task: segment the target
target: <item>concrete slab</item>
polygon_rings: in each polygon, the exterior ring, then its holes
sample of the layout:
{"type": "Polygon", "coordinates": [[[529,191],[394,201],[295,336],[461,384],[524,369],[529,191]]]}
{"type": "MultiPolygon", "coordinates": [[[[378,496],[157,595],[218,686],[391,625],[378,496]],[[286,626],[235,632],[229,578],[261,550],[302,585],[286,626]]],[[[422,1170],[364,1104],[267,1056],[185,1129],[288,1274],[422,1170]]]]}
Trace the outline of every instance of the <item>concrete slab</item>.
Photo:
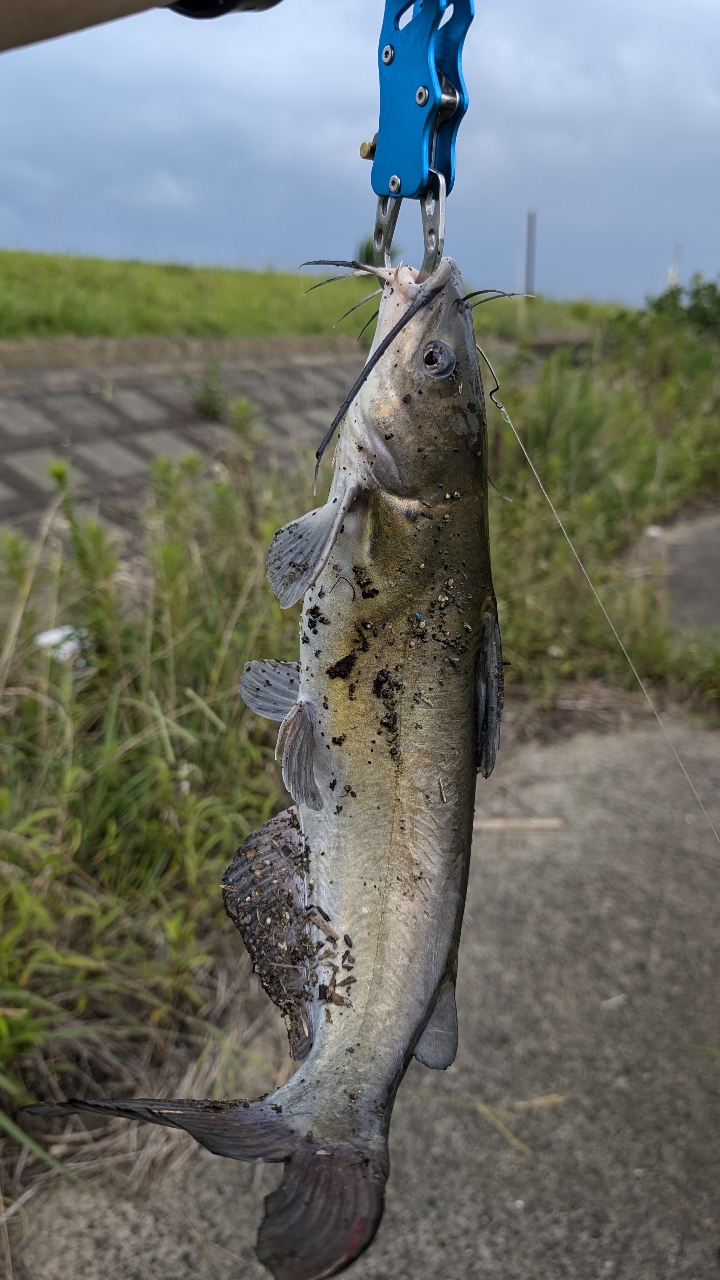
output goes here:
{"type": "Polygon", "coordinates": [[[192,453],[198,453],[197,448],[179,435],[167,430],[158,430],[154,431],[145,431],[133,437],[134,446],[140,448],[152,456],[161,456],[173,461],[178,461],[192,453]]]}
{"type": "Polygon", "coordinates": [[[44,436],[58,435],[58,428],[56,424],[34,407],[20,400],[12,400],[3,396],[0,400],[0,428],[9,435],[15,437],[44,436]]]}
{"type": "Polygon", "coordinates": [[[123,414],[133,422],[144,425],[150,425],[167,420],[167,410],[155,400],[137,389],[120,389],[113,392],[112,403],[121,410],[123,414]]]}
{"type": "Polygon", "coordinates": [[[104,474],[108,480],[122,480],[136,476],[146,469],[146,462],[116,441],[103,439],[90,444],[78,445],[75,452],[79,457],[93,468],[104,474]]]}
{"type": "Polygon", "coordinates": [[[42,400],[43,408],[50,416],[59,419],[61,423],[69,427],[77,427],[94,430],[114,431],[120,423],[118,417],[98,395],[88,395],[69,393],[43,396],[42,400]]]}
{"type": "MultiPolygon", "coordinates": [[[[6,465],[43,494],[56,493],[57,483],[49,473],[49,467],[53,462],[61,460],[67,462],[68,456],[48,448],[40,448],[31,450],[13,453],[6,458],[6,465]]],[[[88,483],[87,476],[79,469],[73,466],[72,471],[73,485],[82,487],[88,483]]]]}
{"type": "Polygon", "coordinates": [[[679,629],[685,631],[697,628],[712,628],[720,630],[720,512],[715,512],[664,530],[664,539],[667,549],[667,580],[672,620],[679,629]]]}

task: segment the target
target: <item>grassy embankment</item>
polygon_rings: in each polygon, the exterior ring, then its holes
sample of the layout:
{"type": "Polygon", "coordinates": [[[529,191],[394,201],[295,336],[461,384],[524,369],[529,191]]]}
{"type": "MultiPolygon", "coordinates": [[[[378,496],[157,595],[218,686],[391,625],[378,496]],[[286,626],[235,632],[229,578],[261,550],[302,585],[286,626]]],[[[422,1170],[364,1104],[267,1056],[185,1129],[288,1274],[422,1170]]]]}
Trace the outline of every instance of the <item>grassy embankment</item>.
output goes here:
{"type": "MultiPolygon", "coordinates": [[[[123,1071],[131,1089],[138,1046],[159,1069],[182,1039],[190,1046],[213,1035],[219,1065],[229,1062],[219,1028],[228,971],[217,959],[232,931],[223,918],[218,889],[221,872],[241,838],[276,808],[280,800],[271,731],[243,709],[234,692],[242,665],[250,656],[294,657],[295,618],[281,613],[264,579],[263,553],[277,524],[310,501],[303,480],[282,476],[252,471],[247,409],[236,414],[237,442],[219,476],[196,464],[157,467],[145,519],[146,550],[142,566],[123,564],[103,527],[75,515],[67,498],[36,546],[13,533],[3,538],[0,613],[0,897],[3,921],[0,961],[0,1070],[8,1111],[29,1097],[113,1087],[123,1071]],[[34,643],[37,633],[61,625],[74,628],[77,652],[67,656],[34,643]]],[[[682,644],[669,632],[656,591],[625,576],[621,556],[645,526],[720,490],[720,347],[717,334],[680,306],[632,313],[539,301],[520,314],[514,301],[477,310],[487,340],[551,332],[590,339],[585,360],[576,366],[562,350],[538,368],[523,342],[503,360],[501,393],[644,677],[712,709],[720,700],[720,656],[705,643],[682,644]]],[[[1,254],[0,259],[0,337],[59,334],[327,332],[331,321],[368,289],[361,281],[334,286],[303,297],[299,278],[1,254]]],[[[513,504],[491,492],[495,576],[512,679],[547,700],[559,682],[597,675],[627,683],[628,673],[509,431],[493,408],[489,416],[492,478],[513,504]]],[[[206,1090],[242,1089],[248,1051],[234,1048],[234,1084],[220,1068],[206,1078],[206,1090]]]]}
{"type": "MultiPolygon", "coordinates": [[[[307,277],[272,271],[261,272],[102,260],[0,250],[0,339],[18,340],[69,335],[119,337],[149,334],[202,337],[313,334],[328,335],[336,319],[371,290],[367,279],[351,280],[303,294],[312,283],[335,273],[330,268],[321,275],[307,269],[307,277]]],[[[515,302],[477,311],[478,330],[513,340],[521,328],[528,337],[538,333],[589,336],[613,309],[586,302],[566,304],[540,299],[524,308],[515,302]]],[[[356,333],[372,311],[368,308],[345,321],[338,332],[356,333]]]]}

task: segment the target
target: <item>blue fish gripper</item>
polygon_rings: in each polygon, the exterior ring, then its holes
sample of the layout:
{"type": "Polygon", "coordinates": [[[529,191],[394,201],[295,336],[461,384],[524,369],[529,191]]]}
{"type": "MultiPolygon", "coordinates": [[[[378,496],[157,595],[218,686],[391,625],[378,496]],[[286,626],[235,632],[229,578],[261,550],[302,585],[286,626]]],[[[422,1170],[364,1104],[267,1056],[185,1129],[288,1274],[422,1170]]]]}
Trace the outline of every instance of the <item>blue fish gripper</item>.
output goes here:
{"type": "Polygon", "coordinates": [[[443,178],[447,194],[452,190],[455,174],[455,143],[460,123],[468,108],[468,97],[462,73],[462,47],[474,14],[474,0],[392,0],[387,0],[379,45],[380,117],[372,170],[372,188],[379,197],[421,198],[430,188],[432,170],[443,178]]]}

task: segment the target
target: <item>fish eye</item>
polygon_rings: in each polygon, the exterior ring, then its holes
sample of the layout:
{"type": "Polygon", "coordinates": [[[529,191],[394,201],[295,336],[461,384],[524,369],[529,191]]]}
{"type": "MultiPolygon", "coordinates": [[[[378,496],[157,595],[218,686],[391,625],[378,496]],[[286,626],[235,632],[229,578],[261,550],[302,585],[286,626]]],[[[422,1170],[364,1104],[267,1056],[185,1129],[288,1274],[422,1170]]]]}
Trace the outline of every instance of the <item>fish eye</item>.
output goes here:
{"type": "Polygon", "coordinates": [[[427,343],[423,352],[423,364],[425,372],[432,378],[441,379],[449,377],[456,368],[456,357],[452,348],[447,344],[439,340],[433,340],[427,343]]]}

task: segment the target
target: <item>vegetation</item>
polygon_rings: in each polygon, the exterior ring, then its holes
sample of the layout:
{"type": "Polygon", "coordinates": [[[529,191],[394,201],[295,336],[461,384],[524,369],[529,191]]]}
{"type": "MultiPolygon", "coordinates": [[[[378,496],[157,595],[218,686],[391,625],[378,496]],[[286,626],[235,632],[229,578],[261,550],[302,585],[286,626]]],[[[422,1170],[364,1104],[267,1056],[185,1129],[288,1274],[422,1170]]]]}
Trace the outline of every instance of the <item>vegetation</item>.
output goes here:
{"type": "MultiPolygon", "coordinates": [[[[65,472],[58,468],[60,492],[33,543],[12,532],[1,543],[4,643],[0,660],[0,1083],[10,1112],[33,1096],[52,1097],[123,1081],[124,1091],[135,1087],[128,1064],[142,1038],[159,1070],[178,1043],[194,1047],[222,1037],[218,1017],[250,977],[238,936],[225,919],[218,889],[223,872],[240,840],[280,807],[282,788],[274,762],[272,729],[245,710],[235,691],[243,665],[252,655],[295,656],[296,617],[281,612],[265,580],[264,556],[281,506],[275,475],[259,467],[251,442],[254,415],[244,400],[235,409],[238,443],[209,476],[199,459],[155,466],[143,532],[143,556],[124,556],[101,523],[76,515],[65,472]]],[[[248,1054],[234,1043],[232,1084],[225,1069],[205,1083],[221,1092],[247,1090],[248,1054]]],[[[286,476],[281,503],[289,515],[309,500],[286,476]]],[[[167,1088],[178,1088],[177,1073],[169,1072],[167,1088]]]]}
{"type": "Polygon", "coordinates": [[[252,337],[274,334],[328,334],[337,319],[368,292],[367,280],[353,279],[306,293],[322,277],[310,271],[300,274],[190,267],[185,265],[114,261],[35,253],[0,251],[0,339],[42,338],[67,335],[121,337],[156,334],[177,337],[252,337]]]}
{"type": "Polygon", "coordinates": [[[676,327],[687,326],[716,339],[720,338],[720,289],[714,281],[706,281],[701,275],[697,274],[692,277],[688,287],[675,286],[670,288],[662,295],[650,301],[649,308],[654,315],[662,317],[676,327]]]}
{"type": "MultiPolygon", "coordinates": [[[[120,337],[151,334],[200,337],[329,334],[339,317],[369,292],[367,279],[351,279],[306,293],[310,286],[335,272],[293,274],[193,267],[183,265],[112,261],[50,254],[0,251],[0,339],[21,339],[71,335],[120,337]]],[[[540,299],[528,305],[514,299],[475,311],[479,332],[510,338],[558,333],[579,338],[590,336],[614,309],[583,301],[569,304],[540,299]]],[[[345,321],[338,331],[355,334],[370,313],[370,308],[345,321]]]]}
{"type": "MultiPolygon", "coordinates": [[[[628,576],[624,554],[646,528],[686,506],[716,496],[720,490],[720,347],[688,323],[678,324],[670,308],[656,304],[644,312],[617,312],[579,359],[563,347],[538,367],[522,345],[500,370],[501,396],[589,573],[644,678],[684,694],[699,693],[709,707],[720,702],[720,651],[712,639],[681,642],[666,616],[664,595],[659,578],[628,576]]],[[[625,684],[634,682],[629,667],[585,583],[510,429],[495,409],[490,410],[492,480],[511,502],[491,494],[494,561],[511,680],[522,682],[536,697],[549,698],[560,679],[608,676],[625,684]]]]}

